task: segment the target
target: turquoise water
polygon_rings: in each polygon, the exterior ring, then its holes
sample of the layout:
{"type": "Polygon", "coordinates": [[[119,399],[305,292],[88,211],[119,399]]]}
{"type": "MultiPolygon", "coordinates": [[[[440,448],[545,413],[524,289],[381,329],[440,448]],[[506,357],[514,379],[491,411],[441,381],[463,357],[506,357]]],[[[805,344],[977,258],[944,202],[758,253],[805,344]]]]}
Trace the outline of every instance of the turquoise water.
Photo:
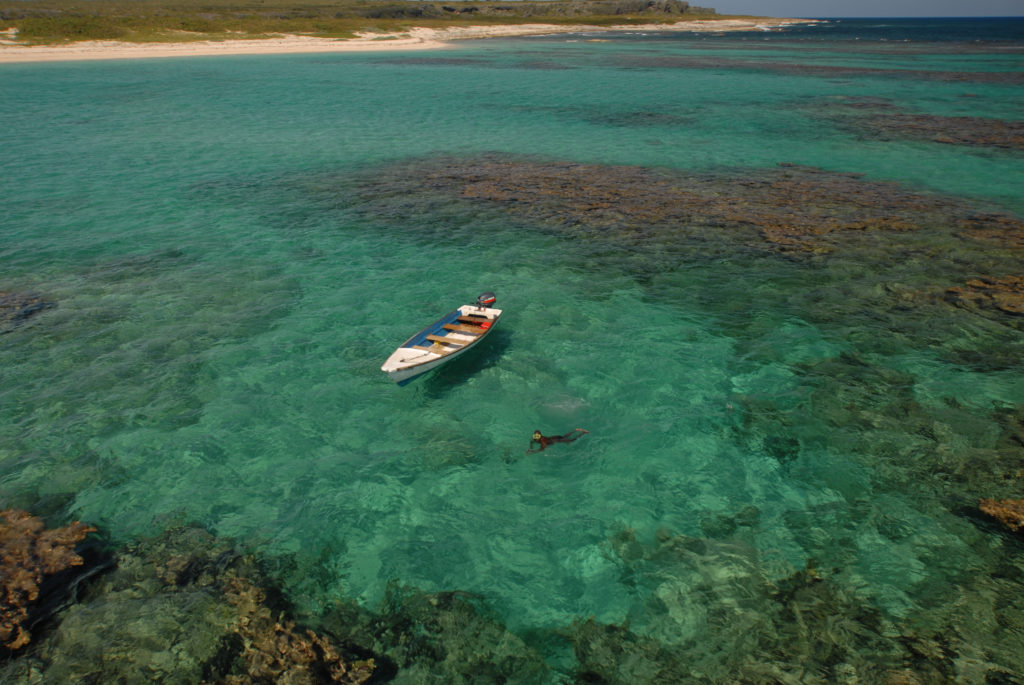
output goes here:
{"type": "Polygon", "coordinates": [[[1006,431],[1024,405],[1021,328],[1016,318],[949,307],[941,293],[978,276],[1021,275],[1020,252],[963,240],[928,221],[910,237],[875,233],[828,256],[794,257],[712,234],[709,244],[624,242],[418,185],[418,169],[483,159],[521,165],[547,159],[607,170],[617,164],[742,183],[782,163],[860,175],[977,211],[1024,216],[1022,151],[859,136],[819,113],[836,99],[877,98],[917,114],[1015,119],[1024,108],[1020,83],[781,70],[756,63],[1020,74],[1024,52],[1003,48],[952,55],[944,44],[915,44],[914,50],[745,38],[562,36],[462,44],[441,52],[60,63],[0,66],[0,117],[6,130],[0,167],[0,291],[34,292],[57,304],[0,337],[0,501],[58,518],[90,521],[122,543],[188,521],[242,540],[279,565],[279,580],[300,611],[315,615],[345,596],[375,608],[393,578],[426,591],[459,590],[480,594],[513,631],[553,630],[589,616],[679,645],[715,634],[709,616],[746,592],[732,565],[736,548],[765,582],[780,582],[811,564],[889,621],[922,633],[948,624],[956,607],[975,601],[1013,627],[1011,637],[962,611],[960,633],[1004,669],[1020,654],[1020,603],[1000,601],[985,579],[998,568],[1019,595],[1024,558],[999,529],[964,514],[981,497],[1022,497],[1021,452],[1006,431]],[[490,289],[506,314],[485,348],[403,389],[378,371],[390,351],[421,326],[490,289]],[[658,560],[639,572],[615,547],[625,530],[650,547],[660,531],[730,545],[684,572],[658,560]],[[575,443],[525,455],[532,430],[562,434],[579,425],[591,433],[575,443]],[[754,525],[716,525],[752,505],[759,511],[754,525]]]}

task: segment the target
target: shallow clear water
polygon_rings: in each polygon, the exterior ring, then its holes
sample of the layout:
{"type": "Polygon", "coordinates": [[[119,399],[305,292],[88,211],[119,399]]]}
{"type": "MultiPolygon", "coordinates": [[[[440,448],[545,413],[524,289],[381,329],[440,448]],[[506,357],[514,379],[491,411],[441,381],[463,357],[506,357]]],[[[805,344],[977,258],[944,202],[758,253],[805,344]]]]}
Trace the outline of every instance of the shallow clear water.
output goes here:
{"type": "MultiPolygon", "coordinates": [[[[998,411],[1024,406],[1020,328],[927,301],[908,311],[894,310],[885,287],[942,291],[977,276],[1020,274],[1019,254],[963,252],[948,234],[924,235],[934,250],[794,260],[770,253],[637,250],[564,235],[454,197],[365,197],[365,183],[407,159],[535,158],[736,176],[786,163],[854,173],[990,210],[1024,215],[1024,156],[1020,151],[862,138],[815,116],[808,108],[835,98],[883,98],[910,112],[1019,119],[1024,92],[1014,83],[762,70],[757,60],[843,67],[1019,72],[1024,54],[1003,49],[951,56],[942,45],[884,52],[774,35],[737,38],[583,36],[469,43],[441,52],[22,65],[0,67],[4,152],[0,165],[0,290],[40,293],[58,305],[0,337],[0,495],[5,503],[97,523],[120,541],[190,520],[248,542],[279,565],[286,591],[303,610],[315,613],[345,595],[375,607],[391,578],[427,590],[459,589],[483,595],[513,629],[552,628],[589,616],[681,641],[703,634],[700,601],[678,604],[671,629],[647,609],[657,583],[628,583],[608,540],[625,529],[649,545],[658,531],[715,539],[710,522],[755,505],[760,515],[742,543],[768,580],[783,580],[812,561],[892,619],[929,622],[928,608],[955,600],[964,578],[1006,563],[1021,569],[1022,554],[994,551],[1001,534],[961,515],[978,497],[1022,495],[1019,480],[992,476],[1003,490],[974,491],[980,479],[934,476],[941,460],[953,474],[1001,449],[998,411]],[[494,290],[506,315],[484,349],[402,389],[378,371],[390,351],[418,328],[484,290],[494,290]],[[579,425],[591,432],[576,443],[524,455],[533,429],[560,434],[579,425]],[[1004,353],[1001,363],[958,363],[957,352],[1004,353]]],[[[728,588],[737,580],[711,562],[701,581],[728,588]]]]}

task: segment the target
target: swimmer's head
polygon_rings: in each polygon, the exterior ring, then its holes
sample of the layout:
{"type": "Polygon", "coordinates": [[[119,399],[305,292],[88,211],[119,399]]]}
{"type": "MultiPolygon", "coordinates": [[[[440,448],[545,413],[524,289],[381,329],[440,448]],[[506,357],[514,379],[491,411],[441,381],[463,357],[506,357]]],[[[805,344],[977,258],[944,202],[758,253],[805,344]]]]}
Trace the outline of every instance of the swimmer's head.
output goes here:
{"type": "Polygon", "coordinates": [[[534,440],[538,440],[539,441],[542,437],[542,433],[538,430],[533,432],[533,436],[532,436],[534,440]]]}

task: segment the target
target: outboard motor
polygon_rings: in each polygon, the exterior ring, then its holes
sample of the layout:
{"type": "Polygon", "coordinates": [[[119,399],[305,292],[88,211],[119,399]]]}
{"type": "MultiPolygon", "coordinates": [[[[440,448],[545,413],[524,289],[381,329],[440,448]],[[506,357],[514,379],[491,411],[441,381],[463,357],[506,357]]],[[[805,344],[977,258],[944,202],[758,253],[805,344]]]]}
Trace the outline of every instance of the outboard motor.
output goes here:
{"type": "Polygon", "coordinates": [[[493,292],[486,292],[479,295],[476,301],[476,306],[482,308],[488,308],[493,307],[496,302],[496,298],[493,292]]]}

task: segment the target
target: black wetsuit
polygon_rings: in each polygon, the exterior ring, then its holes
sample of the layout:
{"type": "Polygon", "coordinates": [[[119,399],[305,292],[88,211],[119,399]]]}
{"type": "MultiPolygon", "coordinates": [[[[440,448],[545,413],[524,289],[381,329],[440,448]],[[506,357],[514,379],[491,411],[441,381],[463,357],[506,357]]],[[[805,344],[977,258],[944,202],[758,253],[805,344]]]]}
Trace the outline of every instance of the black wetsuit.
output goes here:
{"type": "Polygon", "coordinates": [[[577,428],[564,435],[558,436],[547,436],[539,435],[539,438],[532,438],[530,444],[531,449],[526,450],[528,453],[542,451],[549,445],[555,443],[564,443],[573,442],[584,434],[588,432],[581,428],[577,428]],[[532,449],[535,442],[540,446],[536,449],[532,449]],[[577,432],[581,433],[572,437],[577,432]]]}

